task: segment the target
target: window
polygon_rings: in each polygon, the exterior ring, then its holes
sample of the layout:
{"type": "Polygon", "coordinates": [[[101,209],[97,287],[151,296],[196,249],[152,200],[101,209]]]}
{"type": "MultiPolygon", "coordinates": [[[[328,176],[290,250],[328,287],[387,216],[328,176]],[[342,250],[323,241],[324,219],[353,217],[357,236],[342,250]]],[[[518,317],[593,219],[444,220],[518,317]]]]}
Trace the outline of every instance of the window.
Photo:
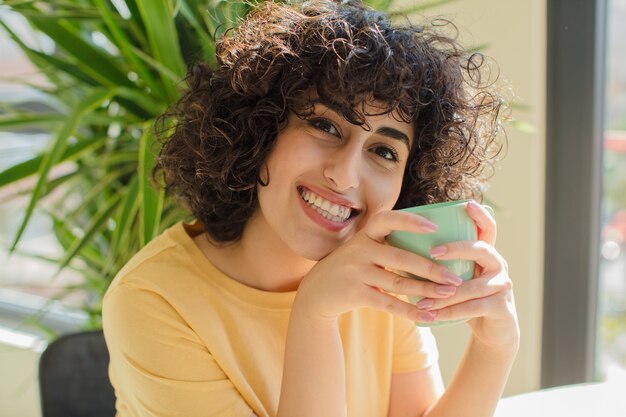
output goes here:
{"type": "Polygon", "coordinates": [[[611,378],[613,374],[624,373],[626,368],[626,27],[622,24],[626,19],[626,0],[609,0],[607,9],[606,58],[607,66],[605,88],[605,123],[604,138],[602,199],[598,321],[596,365],[596,377],[600,379],[611,378]]]}
{"type": "MultiPolygon", "coordinates": [[[[33,319],[37,317],[40,323],[57,331],[65,331],[77,328],[84,320],[83,315],[51,300],[61,293],[63,287],[79,278],[68,271],[55,278],[56,266],[42,258],[59,256],[61,249],[56,242],[48,218],[40,212],[35,214],[16,252],[9,257],[7,250],[11,243],[28,202],[28,195],[20,195],[28,181],[35,181],[27,178],[21,184],[0,190],[0,259],[0,325],[15,329],[37,332],[38,327],[33,319]],[[29,256],[34,254],[41,258],[29,256]]],[[[0,114],[5,113],[7,109],[16,105],[30,107],[41,106],[37,91],[10,82],[11,78],[26,78],[31,82],[41,82],[34,69],[18,48],[8,41],[6,33],[0,29],[0,75],[4,79],[0,83],[0,114]]],[[[39,129],[25,129],[15,130],[5,129],[0,132],[0,172],[15,164],[33,157],[46,146],[50,133],[39,129]]],[[[24,32],[24,39],[28,40],[28,34],[24,32]]],[[[66,300],[71,306],[72,299],[66,300]]]]}
{"type": "Polygon", "coordinates": [[[546,214],[545,267],[542,352],[542,386],[546,387],[588,381],[594,378],[599,239],[602,141],[603,125],[604,40],[606,25],[606,2],[602,0],[548,0],[547,95],[546,214]]]}
{"type": "Polygon", "coordinates": [[[548,0],[548,70],[547,113],[548,127],[546,217],[546,247],[542,355],[542,385],[546,387],[607,378],[611,370],[622,369],[626,363],[626,260],[622,233],[626,191],[625,112],[626,93],[625,34],[622,23],[626,17],[626,2],[622,0],[596,0],[590,1],[548,0]]]}

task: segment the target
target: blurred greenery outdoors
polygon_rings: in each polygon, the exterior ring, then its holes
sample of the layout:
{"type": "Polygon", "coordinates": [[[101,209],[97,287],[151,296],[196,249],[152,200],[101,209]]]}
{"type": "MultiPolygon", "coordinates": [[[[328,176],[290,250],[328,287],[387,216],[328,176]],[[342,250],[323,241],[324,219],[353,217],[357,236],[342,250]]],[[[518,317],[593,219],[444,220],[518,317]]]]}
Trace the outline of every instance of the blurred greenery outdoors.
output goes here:
{"type": "MultiPolygon", "coordinates": [[[[0,130],[14,132],[36,129],[51,133],[51,139],[44,152],[0,172],[0,189],[18,189],[14,196],[29,194],[29,202],[9,249],[15,251],[36,209],[52,218],[54,233],[64,252],[59,259],[46,259],[58,266],[58,272],[68,268],[78,271],[83,280],[80,284],[68,286],[57,297],[61,299],[77,291],[87,294],[82,308],[89,316],[88,328],[100,328],[101,298],[111,280],[132,255],[163,230],[187,216],[163,191],[151,186],[151,173],[159,145],[153,134],[154,120],[179,98],[181,82],[189,65],[201,60],[215,64],[215,41],[252,9],[249,2],[217,0],[56,0],[49,1],[7,0],[0,5],[8,18],[0,20],[0,25],[47,80],[47,84],[28,86],[41,93],[44,111],[25,108],[18,103],[3,103],[0,109],[0,130]],[[54,48],[42,48],[41,44],[22,40],[11,23],[16,14],[23,17],[37,39],[52,40],[54,48]],[[14,185],[23,185],[28,178],[36,178],[26,190],[14,185]]],[[[426,0],[400,13],[410,15],[451,0],[426,0]]],[[[367,0],[366,4],[398,16],[390,0],[367,0]]]]}
{"type": "MultiPolygon", "coordinates": [[[[605,142],[603,162],[602,219],[602,254],[600,266],[600,287],[598,311],[598,317],[597,362],[598,378],[603,379],[611,366],[617,364],[626,371],[626,223],[624,219],[626,215],[626,150],[619,146],[613,147],[605,142]],[[608,254],[604,251],[608,248],[612,249],[608,254]]],[[[607,5],[607,29],[606,40],[607,60],[606,87],[605,130],[608,140],[612,137],[616,146],[620,141],[619,137],[626,134],[626,50],[626,29],[622,23],[626,17],[626,0],[608,0],[607,5]]]]}

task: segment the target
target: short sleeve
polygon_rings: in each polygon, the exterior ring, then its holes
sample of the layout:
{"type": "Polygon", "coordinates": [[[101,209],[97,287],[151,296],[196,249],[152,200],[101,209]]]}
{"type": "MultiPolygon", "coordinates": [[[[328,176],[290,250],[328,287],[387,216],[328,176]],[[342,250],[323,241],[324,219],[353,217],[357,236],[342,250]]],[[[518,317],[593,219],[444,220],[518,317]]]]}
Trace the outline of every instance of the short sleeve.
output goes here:
{"type": "Polygon", "coordinates": [[[414,322],[396,316],[394,319],[394,348],[392,368],[392,373],[401,373],[414,371],[426,368],[435,364],[438,360],[438,351],[435,339],[430,329],[428,328],[416,326],[414,322]]]}
{"type": "Polygon", "coordinates": [[[193,330],[164,297],[150,290],[120,283],[105,295],[103,310],[103,326],[110,357],[109,373],[117,398],[117,417],[250,417],[252,411],[193,330]]]}

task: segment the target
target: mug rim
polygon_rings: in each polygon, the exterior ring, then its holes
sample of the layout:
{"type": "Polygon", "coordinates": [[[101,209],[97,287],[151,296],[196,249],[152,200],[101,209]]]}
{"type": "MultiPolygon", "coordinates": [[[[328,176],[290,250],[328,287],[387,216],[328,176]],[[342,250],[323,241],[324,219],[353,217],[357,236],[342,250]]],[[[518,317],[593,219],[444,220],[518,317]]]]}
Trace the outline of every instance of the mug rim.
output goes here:
{"type": "Polygon", "coordinates": [[[432,209],[436,209],[444,207],[450,207],[467,204],[471,200],[467,199],[463,200],[459,200],[442,202],[424,205],[405,208],[400,211],[409,211],[413,213],[418,212],[428,211],[432,209]]]}

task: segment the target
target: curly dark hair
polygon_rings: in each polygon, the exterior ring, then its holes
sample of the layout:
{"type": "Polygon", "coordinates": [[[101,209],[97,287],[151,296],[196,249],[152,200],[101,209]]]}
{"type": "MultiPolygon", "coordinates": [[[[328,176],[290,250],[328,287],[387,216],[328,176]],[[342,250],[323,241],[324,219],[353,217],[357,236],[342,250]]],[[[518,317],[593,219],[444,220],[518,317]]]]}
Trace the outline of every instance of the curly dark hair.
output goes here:
{"type": "Polygon", "coordinates": [[[215,242],[225,243],[239,240],[247,221],[257,206],[257,186],[263,186],[261,169],[290,113],[305,117],[312,113],[315,98],[331,104],[350,122],[367,128],[363,104],[369,102],[384,103],[378,114],[395,111],[403,121],[413,123],[415,135],[396,208],[468,198],[481,201],[484,185],[492,173],[491,165],[503,146],[498,142],[502,101],[486,72],[490,68],[483,54],[466,52],[458,43],[455,36],[442,35],[441,25],[432,23],[424,26],[394,25],[386,15],[352,1],[338,3],[328,0],[316,0],[291,4],[264,2],[236,28],[228,32],[216,47],[217,69],[200,62],[189,70],[186,80],[188,87],[176,105],[161,117],[160,134],[164,141],[154,174],[162,172],[166,187],[180,197],[215,242]],[[162,128],[167,120],[174,120],[173,129],[162,128]]]}

